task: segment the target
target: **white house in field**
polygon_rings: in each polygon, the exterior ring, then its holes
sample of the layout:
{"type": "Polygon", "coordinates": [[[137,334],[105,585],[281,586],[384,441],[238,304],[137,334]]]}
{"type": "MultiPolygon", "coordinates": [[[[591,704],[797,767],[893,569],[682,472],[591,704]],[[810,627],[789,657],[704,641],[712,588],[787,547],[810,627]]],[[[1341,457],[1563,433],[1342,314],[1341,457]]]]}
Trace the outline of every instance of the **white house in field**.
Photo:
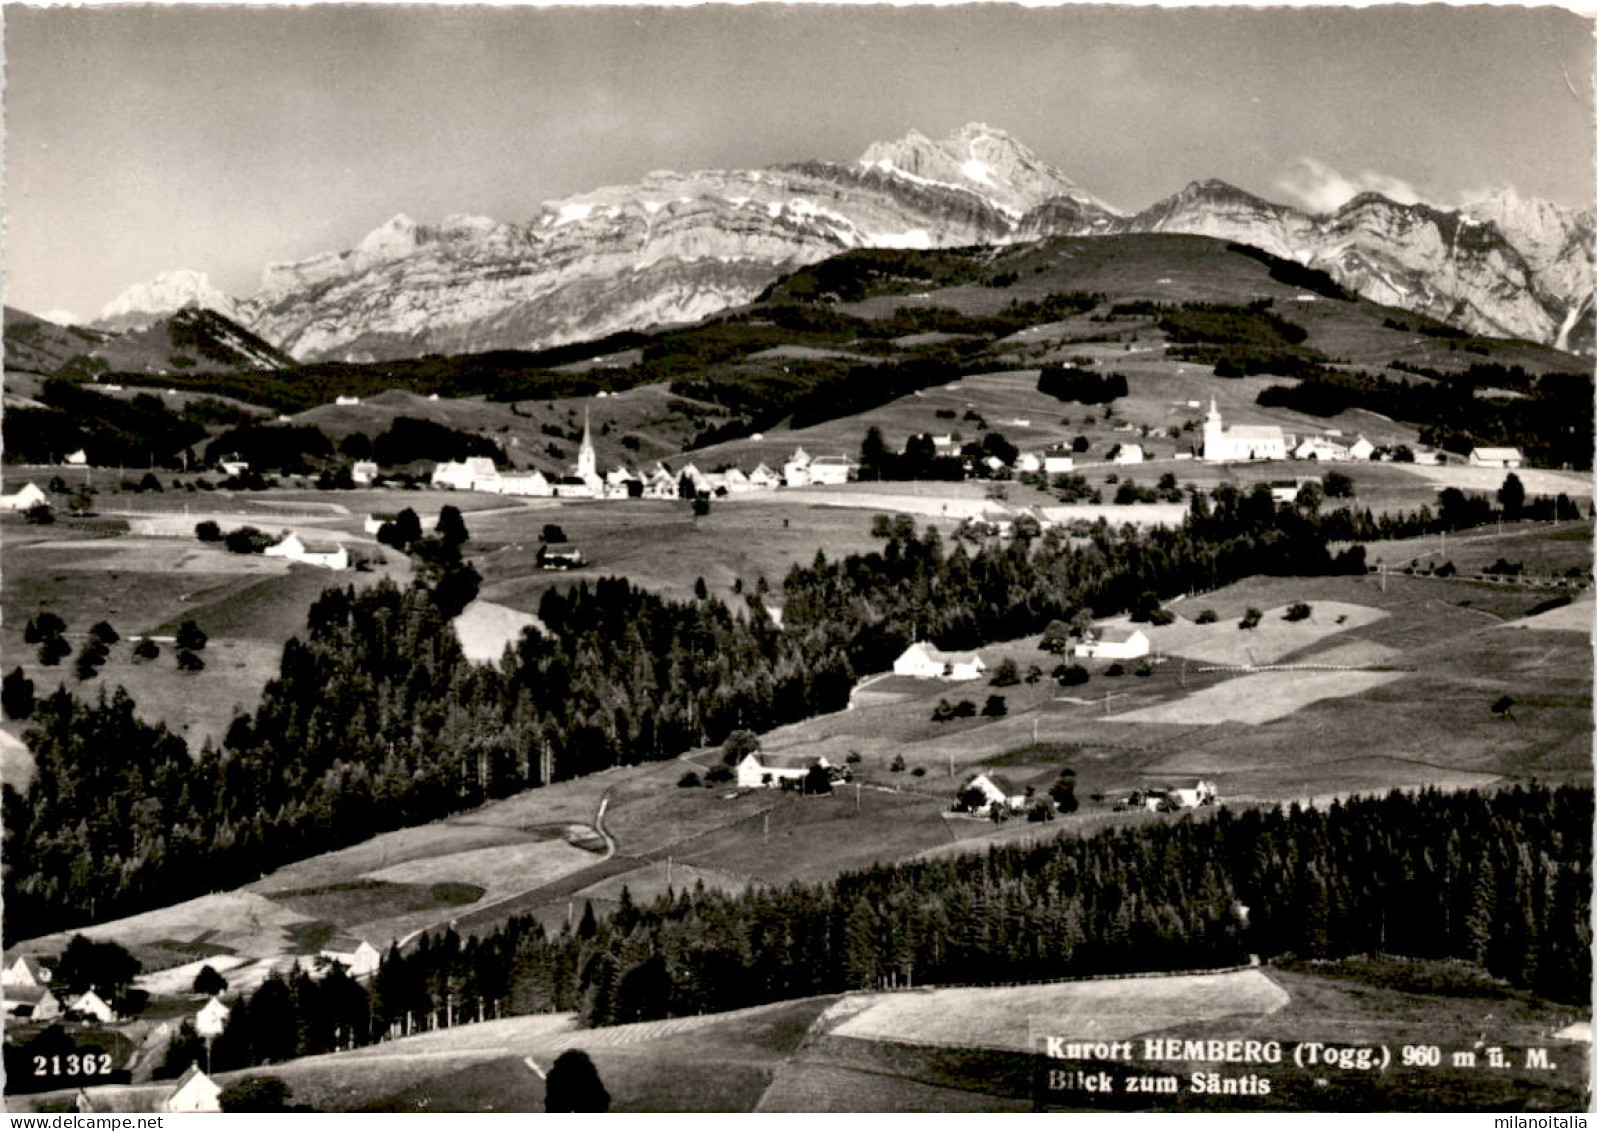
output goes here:
{"type": "Polygon", "coordinates": [[[320,951],[318,957],[344,966],[351,977],[359,978],[374,974],[382,962],[382,953],[367,941],[345,936],[339,936],[329,941],[320,951]]]}
{"type": "Polygon", "coordinates": [[[1050,453],[1043,456],[1043,473],[1050,475],[1068,473],[1074,469],[1074,459],[1073,455],[1050,453]]]}
{"type": "Polygon", "coordinates": [[[462,461],[447,461],[437,464],[430,480],[431,487],[458,490],[491,490],[491,487],[477,488],[478,481],[489,482],[498,478],[499,473],[493,460],[487,457],[470,457],[462,461]]]}
{"type": "Polygon", "coordinates": [[[289,532],[277,543],[265,549],[263,553],[267,556],[282,557],[298,563],[336,570],[349,569],[350,562],[348,550],[342,544],[330,541],[302,539],[298,534],[289,532]]]}
{"type": "Polygon", "coordinates": [[[117,1017],[115,1010],[91,988],[67,1003],[66,1008],[67,1013],[76,1013],[106,1023],[115,1021],[117,1017]]]}
{"type": "Polygon", "coordinates": [[[839,485],[848,483],[853,466],[846,456],[821,456],[813,459],[808,466],[809,482],[813,485],[839,485]]]}
{"type": "Polygon", "coordinates": [[[0,511],[20,513],[40,504],[48,503],[48,495],[35,484],[30,481],[17,491],[0,497],[0,511]]]}
{"type": "Polygon", "coordinates": [[[0,987],[43,986],[51,980],[51,973],[33,955],[21,955],[0,972],[0,987]]]}
{"type": "Polygon", "coordinates": [[[231,1014],[230,1008],[217,997],[213,996],[197,1013],[194,1022],[195,1031],[202,1037],[213,1038],[221,1034],[226,1026],[231,1014]]]}
{"type": "Polygon", "coordinates": [[[1120,445],[1111,462],[1116,464],[1127,465],[1144,463],[1145,454],[1141,446],[1136,444],[1120,445]]]}
{"type": "Polygon", "coordinates": [[[748,480],[751,486],[758,489],[766,490],[773,489],[782,485],[782,479],[762,461],[748,476],[748,480]]]}
{"type": "Polygon", "coordinates": [[[1468,463],[1472,466],[1495,468],[1516,469],[1524,466],[1523,456],[1519,448],[1505,447],[1478,447],[1469,452],[1468,463]]]}
{"type": "Polygon", "coordinates": [[[786,781],[800,785],[814,766],[831,769],[831,763],[823,756],[799,755],[787,755],[756,751],[746,755],[737,767],[737,784],[739,788],[780,788],[786,781]]]}
{"type": "MultiPolygon", "coordinates": [[[[363,522],[363,530],[367,533],[375,536],[384,524],[395,522],[398,518],[398,512],[372,512],[367,514],[363,522]]],[[[419,527],[424,534],[435,532],[437,524],[437,514],[432,515],[418,515],[419,527]]]]}
{"type": "Polygon", "coordinates": [[[997,774],[982,772],[966,782],[959,792],[963,794],[973,789],[980,791],[985,801],[975,812],[990,813],[995,808],[1019,809],[1025,806],[1027,799],[1026,792],[1007,778],[997,774]]]}
{"type": "Polygon", "coordinates": [[[927,642],[917,642],[912,644],[894,661],[893,674],[924,679],[946,679],[954,681],[978,680],[988,667],[977,652],[946,652],[927,642]]]}
{"type": "Polygon", "coordinates": [[[196,1064],[192,1064],[179,1078],[173,1090],[167,1097],[162,1105],[163,1111],[175,1113],[217,1113],[222,1111],[219,1098],[223,1089],[196,1064]]]}
{"type": "Polygon", "coordinates": [[[783,465],[782,479],[785,486],[790,487],[808,486],[810,482],[810,470],[811,458],[801,445],[783,465]]]}
{"type": "Polygon", "coordinates": [[[1292,457],[1299,460],[1315,460],[1319,462],[1340,462],[1350,458],[1350,453],[1347,447],[1327,437],[1319,436],[1306,437],[1293,449],[1292,457]]]}
{"type": "Polygon", "coordinates": [[[351,480],[359,486],[369,486],[374,482],[379,473],[379,467],[374,461],[366,460],[357,460],[351,466],[351,480]]]}
{"type": "Polygon", "coordinates": [[[1229,428],[1224,427],[1215,401],[1212,397],[1204,429],[1203,459],[1207,462],[1225,462],[1255,460],[1275,460],[1286,459],[1286,435],[1280,427],[1267,425],[1236,425],[1229,428]]]}
{"type": "Polygon", "coordinates": [[[511,470],[499,473],[493,479],[479,479],[473,481],[478,490],[502,495],[547,497],[553,494],[553,490],[548,480],[540,470],[532,469],[523,471],[511,470]]]}
{"type": "Polygon", "coordinates": [[[1141,629],[1111,628],[1106,627],[1092,631],[1074,650],[1075,656],[1083,658],[1120,659],[1134,659],[1147,656],[1150,650],[1150,640],[1141,629]]]}
{"type": "Polygon", "coordinates": [[[1348,453],[1350,458],[1357,461],[1368,461],[1373,458],[1376,450],[1376,445],[1361,434],[1348,448],[1348,453]]]}
{"type": "Polygon", "coordinates": [[[1201,805],[1212,804],[1218,799],[1217,790],[1213,783],[1205,780],[1197,780],[1194,785],[1186,787],[1174,787],[1148,790],[1144,796],[1144,804],[1147,809],[1156,810],[1163,804],[1177,808],[1195,808],[1201,805]]]}

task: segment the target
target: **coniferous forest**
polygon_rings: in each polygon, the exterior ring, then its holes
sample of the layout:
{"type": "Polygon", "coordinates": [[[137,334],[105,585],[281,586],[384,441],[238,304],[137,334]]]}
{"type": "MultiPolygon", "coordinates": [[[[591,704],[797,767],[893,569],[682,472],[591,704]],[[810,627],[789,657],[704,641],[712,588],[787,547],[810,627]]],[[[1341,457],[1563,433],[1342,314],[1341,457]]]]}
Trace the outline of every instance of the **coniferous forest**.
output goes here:
{"type": "MultiPolygon", "coordinates": [[[[917,631],[949,649],[1024,635],[1089,608],[1102,617],[1146,598],[1219,587],[1252,574],[1364,573],[1362,549],[1329,553],[1324,520],[1263,497],[1217,490],[1178,529],[1057,531],[971,549],[905,523],[890,525],[881,551],[791,569],[777,598],[762,579],[737,610],[716,599],[669,601],[613,578],[546,593],[538,611],[549,635],[527,634],[497,667],[467,663],[434,593],[425,588],[330,589],[315,603],[253,714],[237,717],[222,743],[191,758],[182,740],[141,720],[121,690],[86,703],[62,690],[38,702],[28,740],[37,771],[27,798],[5,787],[5,900],[19,937],[105,920],[243,882],[288,862],[557,780],[656,758],[842,707],[858,674],[885,669],[917,631]],[[783,629],[764,612],[767,599],[783,603],[783,629]]],[[[441,935],[389,960],[369,988],[342,979],[274,978],[235,1012],[235,1031],[217,1043],[219,1067],[375,1039],[395,1026],[552,1009],[578,1009],[595,1024],[703,1012],[863,986],[1028,979],[1221,966],[1288,953],[1313,957],[1370,951],[1469,958],[1516,984],[1571,1001],[1588,992],[1592,791],[1533,788],[1491,793],[1401,795],[1308,811],[1234,813],[951,861],[878,868],[817,886],[677,895],[548,937],[528,919],[480,940],[441,935]]]]}
{"type": "Polygon", "coordinates": [[[1206,820],[1144,826],[954,859],[874,868],[822,884],[761,888],[734,897],[695,888],[638,908],[624,892],[619,910],[600,921],[591,912],[550,938],[534,919],[518,919],[483,939],[432,934],[407,954],[392,950],[368,987],[337,976],[318,982],[301,971],[275,978],[237,1006],[213,1053],[218,1067],[249,1065],[373,1041],[394,1033],[519,1013],[574,1010],[596,1025],[714,1012],[809,995],[913,984],[976,984],[1220,967],[1287,956],[1312,959],[1371,953],[1469,960],[1517,986],[1572,1004],[1589,1000],[1592,790],[1532,786],[1489,793],[1432,791],[1358,799],[1321,809],[1221,810],[1206,820]]]}

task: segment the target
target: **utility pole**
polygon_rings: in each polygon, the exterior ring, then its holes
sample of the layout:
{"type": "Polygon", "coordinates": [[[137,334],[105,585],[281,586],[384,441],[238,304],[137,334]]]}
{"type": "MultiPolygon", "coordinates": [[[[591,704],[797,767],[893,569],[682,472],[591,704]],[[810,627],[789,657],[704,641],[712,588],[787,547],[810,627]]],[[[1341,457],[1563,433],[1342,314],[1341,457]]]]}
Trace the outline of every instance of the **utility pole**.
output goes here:
{"type": "Polygon", "coordinates": [[[1104,703],[1105,705],[1105,717],[1109,716],[1111,712],[1111,702],[1114,693],[1106,691],[1104,703]]]}
{"type": "Polygon", "coordinates": [[[769,811],[766,811],[763,816],[763,838],[765,843],[769,844],[769,811]]]}

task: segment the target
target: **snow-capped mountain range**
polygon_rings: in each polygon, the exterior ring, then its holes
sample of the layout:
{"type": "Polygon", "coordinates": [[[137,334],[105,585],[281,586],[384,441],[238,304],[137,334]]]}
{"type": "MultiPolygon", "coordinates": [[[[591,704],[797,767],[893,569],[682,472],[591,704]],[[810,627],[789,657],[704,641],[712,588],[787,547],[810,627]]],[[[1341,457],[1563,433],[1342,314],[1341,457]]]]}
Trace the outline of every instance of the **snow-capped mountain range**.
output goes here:
{"type": "Polygon", "coordinates": [[[1010,243],[1051,236],[1155,232],[1200,234],[1248,244],[1330,273],[1342,285],[1373,300],[1428,314],[1480,334],[1517,337],[1588,353],[1593,349],[1592,214],[1501,193],[1454,213],[1365,193],[1329,215],[1313,215],[1255,197],[1220,181],[1200,181],[1130,217],[1097,199],[1002,130],[973,123],[936,142],[913,130],[898,141],[872,144],[853,165],[811,162],[763,169],[650,173],[639,184],[609,187],[548,203],[523,224],[459,215],[429,226],[398,215],[348,249],[266,268],[260,293],[238,301],[218,292],[197,272],[177,272],[132,289],[105,308],[100,325],[126,327],[185,306],[203,306],[227,315],[300,360],[365,360],[506,348],[539,348],[655,324],[692,320],[751,300],[779,275],[851,248],[922,248],[1010,243]]]}

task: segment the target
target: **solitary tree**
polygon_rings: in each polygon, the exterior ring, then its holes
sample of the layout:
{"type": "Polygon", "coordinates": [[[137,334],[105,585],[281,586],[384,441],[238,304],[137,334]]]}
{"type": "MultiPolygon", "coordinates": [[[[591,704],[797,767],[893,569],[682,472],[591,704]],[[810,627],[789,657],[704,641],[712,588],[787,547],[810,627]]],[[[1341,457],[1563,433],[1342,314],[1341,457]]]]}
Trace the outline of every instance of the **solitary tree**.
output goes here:
{"type": "Polygon", "coordinates": [[[998,666],[990,682],[994,686],[1012,686],[1020,682],[1020,675],[1018,666],[1012,657],[1006,657],[998,666]]]}
{"type": "Polygon", "coordinates": [[[139,639],[132,650],[135,660],[149,660],[157,658],[160,652],[159,647],[153,639],[147,636],[139,639]]]}
{"type": "Polygon", "coordinates": [[[222,541],[223,535],[217,522],[208,519],[197,523],[195,527],[195,535],[199,541],[211,543],[222,541]]]}
{"type": "Polygon", "coordinates": [[[1001,717],[1007,715],[1007,704],[1004,696],[996,695],[989,695],[982,709],[982,715],[988,717],[1001,717]]]}
{"type": "Polygon", "coordinates": [[[114,628],[106,621],[102,620],[91,627],[90,632],[90,639],[109,645],[115,643],[121,638],[114,628]]]}
{"type": "Polygon", "coordinates": [[[35,703],[34,682],[26,677],[22,668],[17,666],[5,676],[0,686],[0,705],[7,718],[14,720],[24,720],[32,715],[35,703]]]}
{"type": "Polygon", "coordinates": [[[1492,712],[1499,717],[1508,719],[1517,722],[1512,713],[1516,701],[1510,696],[1504,695],[1495,701],[1491,707],[1492,712]]]}
{"type": "Polygon", "coordinates": [[[1042,650],[1056,654],[1067,653],[1070,647],[1071,627],[1062,621],[1055,618],[1048,624],[1043,633],[1039,646],[1042,650]]]}
{"type": "Polygon", "coordinates": [[[563,543],[568,540],[566,534],[560,525],[552,523],[547,523],[542,526],[540,541],[544,543],[563,543]]]}
{"type": "Polygon", "coordinates": [[[759,751],[761,747],[759,737],[753,732],[746,729],[739,729],[731,732],[723,744],[723,762],[728,765],[735,765],[743,760],[747,755],[759,751]]]}
{"type": "Polygon", "coordinates": [[[1525,488],[1517,475],[1510,471],[1497,493],[1497,498],[1503,510],[1504,518],[1511,520],[1518,518],[1523,509],[1526,496],[1525,488]]]}
{"type": "Polygon", "coordinates": [[[580,1049],[568,1049],[559,1056],[551,1067],[547,1076],[545,1092],[545,1108],[547,1112],[580,1113],[608,1112],[610,1108],[610,1095],[604,1086],[590,1057],[580,1049]]]}
{"type": "Polygon", "coordinates": [[[197,652],[204,649],[209,638],[192,619],[185,619],[179,626],[175,638],[176,645],[181,649],[197,652]]]}
{"type": "Polygon", "coordinates": [[[192,991],[197,994],[216,995],[226,992],[229,984],[225,978],[210,965],[206,963],[196,975],[192,983],[192,991]]]}
{"type": "Polygon", "coordinates": [[[453,505],[445,505],[440,510],[436,527],[436,534],[446,542],[458,546],[469,540],[469,534],[459,508],[453,505]]]}
{"type": "Polygon", "coordinates": [[[1059,776],[1049,790],[1049,795],[1061,813],[1070,813],[1076,811],[1079,806],[1075,793],[1076,777],[1074,770],[1067,767],[1061,770],[1059,776]]]}

